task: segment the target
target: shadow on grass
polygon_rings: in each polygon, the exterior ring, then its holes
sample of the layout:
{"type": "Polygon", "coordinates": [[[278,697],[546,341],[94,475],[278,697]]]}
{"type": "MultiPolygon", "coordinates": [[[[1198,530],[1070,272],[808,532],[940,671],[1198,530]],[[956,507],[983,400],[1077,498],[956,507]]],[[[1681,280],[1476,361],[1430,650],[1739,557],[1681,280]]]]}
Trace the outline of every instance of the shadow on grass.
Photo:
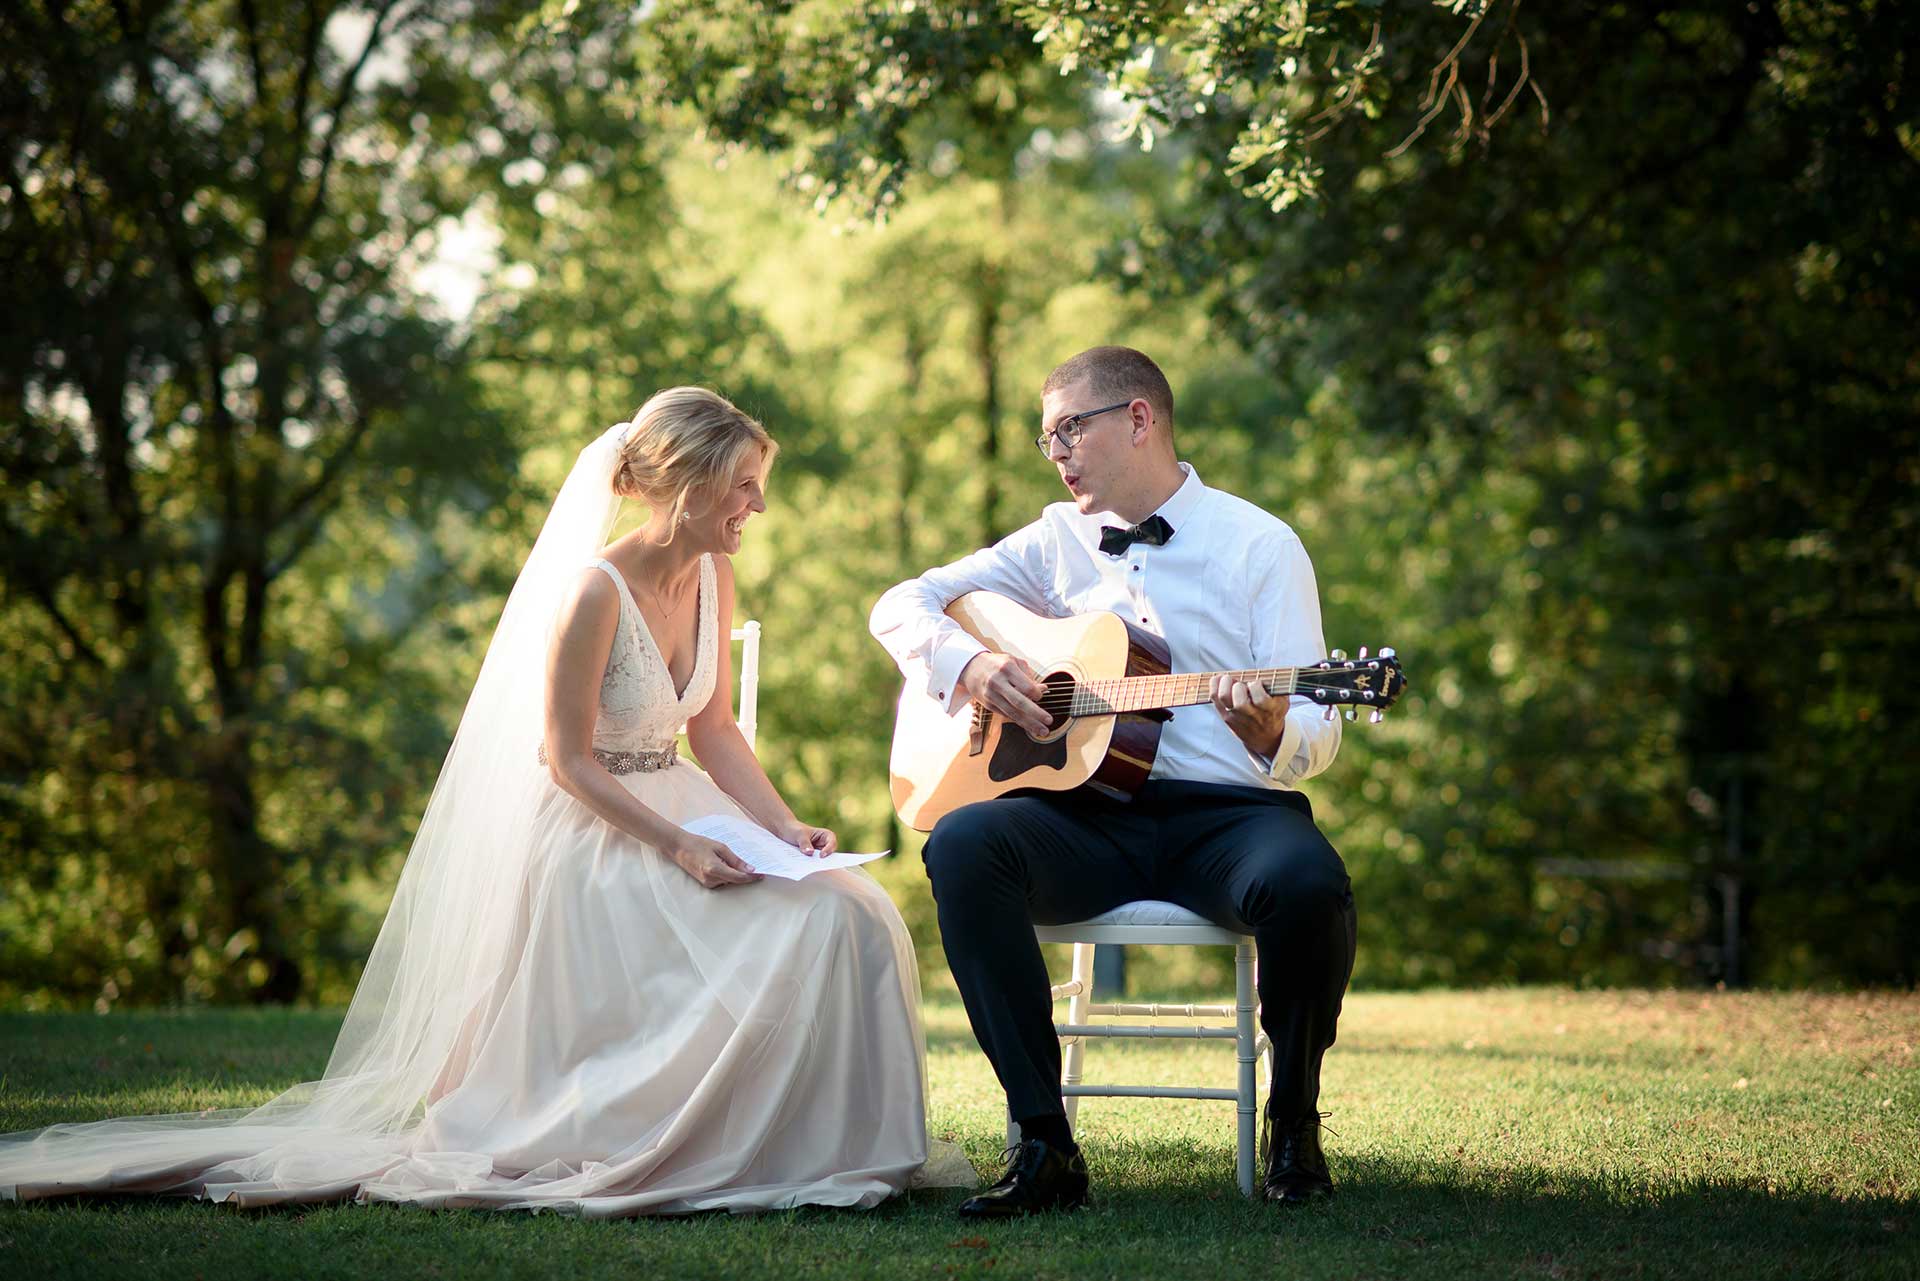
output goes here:
{"type": "Polygon", "coordinates": [[[1241,1200],[1212,1153],[1200,1160],[1183,1144],[1129,1144],[1108,1158],[1088,1149],[1105,1224],[1101,1247],[1118,1255],[1156,1251],[1153,1225],[1167,1215],[1195,1224],[1216,1221],[1209,1234],[1248,1230],[1286,1240],[1307,1272],[1322,1250],[1362,1273],[1548,1275],[1920,1275],[1920,1204],[1910,1197],[1826,1194],[1802,1171],[1780,1170],[1773,1191],[1763,1182],[1664,1181],[1525,1166],[1466,1167],[1329,1153],[1339,1193],[1328,1201],[1293,1211],[1241,1200]]]}
{"type": "MultiPolygon", "coordinates": [[[[343,1016],[338,1010],[221,1010],[119,1012],[109,1017],[78,1013],[0,1014],[0,1074],[11,1097],[0,1098],[0,1129],[77,1119],[96,1103],[104,1115],[125,1115],[143,1105],[143,1096],[172,1094],[195,1099],[207,1091],[259,1101],[323,1072],[343,1016]],[[31,1093],[53,1103],[52,1113],[15,1116],[8,1104],[18,1105],[31,1093]]],[[[221,1098],[219,1106],[234,1106],[239,1098],[221,1098]]]]}
{"type": "Polygon", "coordinates": [[[114,1247],[144,1249],[167,1261],[153,1275],[237,1272],[257,1259],[296,1263],[293,1273],[353,1275],[356,1269],[574,1277],[591,1264],[642,1263],[651,1275],[1021,1276],[1138,1275],[1215,1278],[1226,1275],[1449,1277],[1469,1276],[1628,1277],[1651,1275],[1910,1277],[1920,1273],[1914,1201],[1729,1183],[1654,1183],[1530,1167],[1463,1168],[1376,1158],[1333,1159],[1339,1195],[1302,1209],[1283,1209],[1240,1198],[1215,1152],[1176,1143],[1126,1141],[1089,1146],[1096,1203],[1084,1213],[997,1224],[962,1223],[952,1213],[962,1194],[949,1190],[914,1193],[869,1212],[809,1208],[775,1214],[600,1222],[482,1211],[416,1211],[397,1207],[325,1206],[248,1211],[130,1197],[0,1207],[0,1262],[11,1248],[76,1265],[61,1275],[101,1275],[114,1247]]]}

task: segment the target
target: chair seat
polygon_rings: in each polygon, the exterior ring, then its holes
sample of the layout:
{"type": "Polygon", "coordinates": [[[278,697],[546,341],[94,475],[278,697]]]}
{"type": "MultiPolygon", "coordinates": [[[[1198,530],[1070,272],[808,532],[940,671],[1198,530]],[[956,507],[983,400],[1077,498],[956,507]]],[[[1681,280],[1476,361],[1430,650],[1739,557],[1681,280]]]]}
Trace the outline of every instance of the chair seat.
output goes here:
{"type": "Polygon", "coordinates": [[[1035,932],[1040,942],[1112,944],[1207,944],[1238,945],[1249,936],[1217,925],[1177,904],[1158,900],[1132,901],[1080,922],[1036,926],[1035,932]]]}

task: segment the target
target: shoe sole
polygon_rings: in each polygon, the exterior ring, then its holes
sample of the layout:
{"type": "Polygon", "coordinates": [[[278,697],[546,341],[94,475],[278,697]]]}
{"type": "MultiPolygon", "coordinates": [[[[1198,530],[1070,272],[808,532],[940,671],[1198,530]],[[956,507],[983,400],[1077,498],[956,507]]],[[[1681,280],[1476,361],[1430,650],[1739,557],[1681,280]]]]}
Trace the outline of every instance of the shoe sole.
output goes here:
{"type": "Polygon", "coordinates": [[[1091,1207],[1092,1201],[1091,1196],[1083,1194],[1079,1199],[1071,1201],[1059,1201],[1047,1206],[1004,1211],[996,1209],[968,1209],[963,1207],[956,1211],[957,1217],[970,1220],[1006,1220],[1029,1217],[1050,1213],[1068,1213],[1091,1207]]]}

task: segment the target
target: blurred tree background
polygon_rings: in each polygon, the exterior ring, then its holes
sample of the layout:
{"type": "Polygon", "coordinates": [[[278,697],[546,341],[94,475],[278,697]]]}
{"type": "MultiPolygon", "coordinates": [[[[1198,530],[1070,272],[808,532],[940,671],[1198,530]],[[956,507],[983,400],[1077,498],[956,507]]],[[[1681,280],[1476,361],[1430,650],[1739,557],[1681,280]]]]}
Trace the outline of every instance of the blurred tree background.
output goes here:
{"type": "Polygon", "coordinates": [[[884,768],[896,678],[864,624],[885,586],[1023,524],[1057,488],[1031,446],[1039,382],[1056,361],[1096,342],[1129,342],[1160,358],[1176,387],[1180,446],[1205,478],[1286,518],[1317,563],[1330,645],[1396,645],[1416,683],[1398,716],[1350,731],[1339,762],[1307,789],[1354,875],[1363,911],[1359,983],[1914,983],[1920,700],[1902,659],[1920,637],[1920,141],[1911,66],[1920,16],[1899,4],[1730,4],[1030,3],[253,3],[29,4],[0,15],[0,235],[8,335],[0,360],[0,1000],[26,1005],[343,998],[350,991],[510,579],[576,449],[662,384],[705,381],[764,418],[786,447],[739,562],[742,609],[765,623],[761,755],[798,810],[837,822],[847,845],[901,849],[879,872],[916,929],[929,984],[945,982],[913,838],[890,818],[884,768]]]}

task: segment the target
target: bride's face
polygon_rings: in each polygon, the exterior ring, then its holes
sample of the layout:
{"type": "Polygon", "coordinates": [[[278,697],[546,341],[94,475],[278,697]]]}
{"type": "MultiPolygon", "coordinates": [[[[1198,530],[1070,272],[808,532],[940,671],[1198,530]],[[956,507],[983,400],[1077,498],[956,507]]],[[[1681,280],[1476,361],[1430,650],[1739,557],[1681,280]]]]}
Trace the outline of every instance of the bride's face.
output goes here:
{"type": "Polygon", "coordinates": [[[728,485],[718,491],[713,500],[696,512],[688,523],[687,534],[695,540],[702,550],[710,550],[731,556],[741,547],[743,527],[752,515],[765,510],[763,487],[766,460],[757,452],[742,459],[728,485]]]}

